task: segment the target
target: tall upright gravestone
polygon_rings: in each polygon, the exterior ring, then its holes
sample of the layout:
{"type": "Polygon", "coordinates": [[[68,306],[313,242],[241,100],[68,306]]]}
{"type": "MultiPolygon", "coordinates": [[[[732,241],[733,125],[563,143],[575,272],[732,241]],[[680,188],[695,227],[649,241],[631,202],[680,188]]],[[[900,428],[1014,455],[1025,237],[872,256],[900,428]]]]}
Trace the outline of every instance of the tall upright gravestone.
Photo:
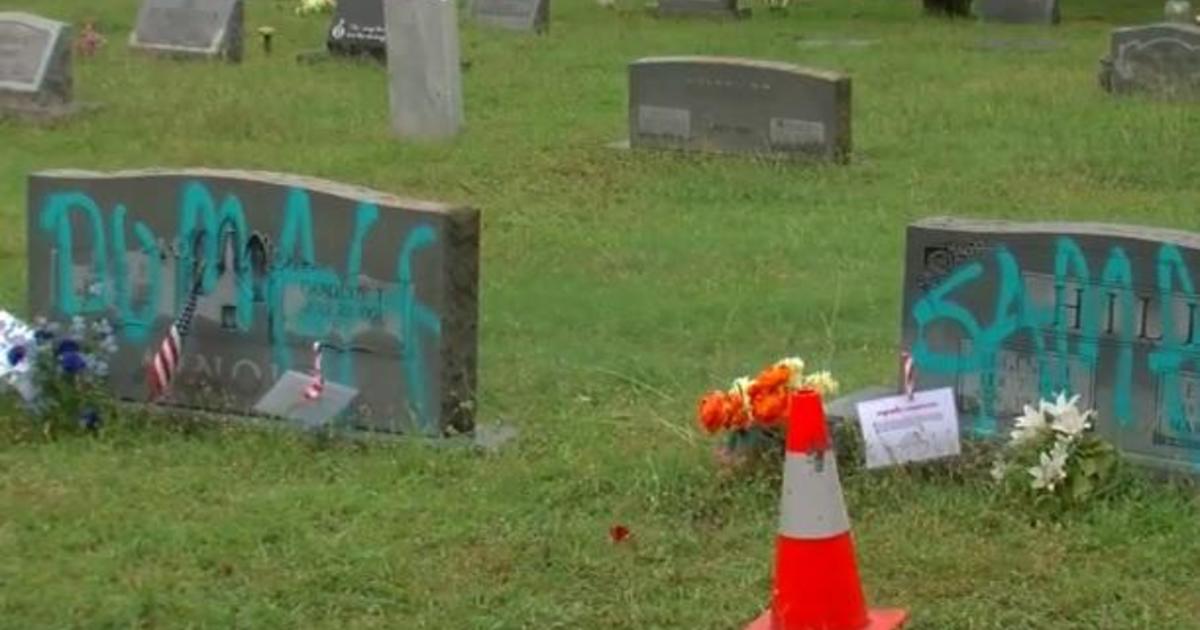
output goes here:
{"type": "Polygon", "coordinates": [[[450,138],[459,132],[463,122],[463,112],[458,30],[453,0],[384,0],[389,80],[389,98],[392,129],[399,137],[432,140],[450,138]]]}
{"type": "Polygon", "coordinates": [[[546,33],[549,28],[549,14],[550,0],[473,0],[470,13],[476,23],[513,30],[546,33]]]}
{"type": "Polygon", "coordinates": [[[386,31],[384,23],[383,0],[340,0],[337,4],[331,21],[327,39],[327,47],[331,54],[346,56],[368,55],[382,61],[386,61],[386,31]]]}
{"type": "Polygon", "coordinates": [[[243,24],[244,0],[144,0],[138,14],[135,28],[130,37],[130,47],[147,52],[176,57],[220,58],[234,62],[241,61],[243,53],[243,24]]]}
{"type": "Polygon", "coordinates": [[[1061,18],[1058,0],[976,0],[974,7],[975,11],[983,21],[988,22],[1019,24],[1058,24],[1061,18]]]}
{"type": "Polygon", "coordinates": [[[1097,409],[1096,429],[1133,460],[1168,469],[1200,473],[1200,293],[1200,234],[1152,228],[1084,223],[1022,223],[936,218],[919,221],[908,228],[902,318],[902,343],[913,355],[919,388],[954,388],[965,432],[1003,437],[1024,406],[1063,391],[1081,396],[1081,405],[1097,409]]]}
{"type": "Polygon", "coordinates": [[[851,149],[851,82],[849,76],[776,62],[716,57],[668,57],[640,59],[629,66],[629,110],[630,145],[635,148],[648,148],[815,157],[837,161],[848,160],[851,149]]]}
{"type": "Polygon", "coordinates": [[[168,402],[240,414],[273,406],[283,417],[304,416],[306,401],[295,384],[303,385],[315,358],[313,344],[319,342],[327,391],[355,394],[344,419],[350,425],[378,431],[441,435],[472,430],[476,359],[479,214],[468,208],[401,198],[343,184],[281,174],[232,171],[188,170],[105,173],[53,171],[32,174],[28,189],[28,294],[32,313],[66,319],[74,315],[105,316],[114,321],[121,346],[111,374],[116,393],[128,399],[146,400],[146,365],[195,286],[200,290],[198,305],[168,402]],[[293,387],[282,391],[275,385],[291,380],[293,387]]]}
{"type": "Polygon", "coordinates": [[[1100,83],[1105,89],[1116,94],[1141,93],[1165,97],[1200,98],[1200,27],[1187,24],[1163,23],[1154,25],[1120,28],[1112,32],[1110,53],[1101,63],[1100,83]]]}
{"type": "Polygon", "coordinates": [[[69,25],[30,14],[15,12],[0,12],[0,113],[37,117],[53,117],[71,111],[73,102],[73,81],[71,64],[70,29],[69,25]]]}

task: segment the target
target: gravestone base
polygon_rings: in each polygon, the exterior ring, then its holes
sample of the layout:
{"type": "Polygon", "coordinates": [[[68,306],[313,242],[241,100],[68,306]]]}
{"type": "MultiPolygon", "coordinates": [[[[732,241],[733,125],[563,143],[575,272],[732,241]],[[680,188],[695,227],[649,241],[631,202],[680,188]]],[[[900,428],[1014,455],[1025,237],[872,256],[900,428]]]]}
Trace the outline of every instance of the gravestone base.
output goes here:
{"type": "MultiPolygon", "coordinates": [[[[729,11],[721,10],[715,10],[699,12],[694,12],[670,10],[664,10],[656,5],[648,5],[647,9],[650,14],[657,18],[674,19],[684,18],[693,19],[710,19],[714,20],[747,19],[753,15],[750,7],[739,7],[729,11]]],[[[786,15],[786,9],[782,10],[786,15]]]]}
{"type": "Polygon", "coordinates": [[[14,119],[32,123],[49,124],[62,122],[103,109],[103,105],[99,103],[76,102],[46,105],[42,105],[19,103],[7,103],[0,100],[0,119],[14,119]]]}
{"type": "MultiPolygon", "coordinates": [[[[797,153],[788,153],[764,151],[757,153],[741,153],[728,151],[710,150],[699,151],[678,147],[637,147],[636,151],[646,151],[665,152],[717,158],[747,158],[784,164],[824,163],[849,164],[850,160],[849,155],[845,155],[835,160],[826,159],[816,155],[797,153]]],[[[606,143],[604,148],[622,151],[630,151],[635,149],[630,139],[624,139],[606,143]]]]}
{"type": "Polygon", "coordinates": [[[329,62],[343,62],[367,64],[382,67],[386,66],[386,58],[381,58],[370,52],[362,52],[356,55],[335,54],[326,49],[313,49],[297,53],[296,62],[312,65],[329,62]]]}

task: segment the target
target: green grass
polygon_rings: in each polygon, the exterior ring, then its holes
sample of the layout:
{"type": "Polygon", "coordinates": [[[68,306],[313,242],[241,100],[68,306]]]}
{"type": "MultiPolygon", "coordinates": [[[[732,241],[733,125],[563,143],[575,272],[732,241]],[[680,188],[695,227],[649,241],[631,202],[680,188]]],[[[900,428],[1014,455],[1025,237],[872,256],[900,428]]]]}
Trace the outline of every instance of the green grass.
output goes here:
{"type": "MultiPolygon", "coordinates": [[[[585,0],[556,0],[547,38],[464,29],[467,132],[451,144],[425,145],[395,141],[388,130],[385,73],[368,65],[294,63],[294,52],[322,45],[324,18],[297,19],[283,3],[249,0],[247,27],[277,26],[275,55],[265,58],[252,40],[241,66],[155,61],[125,49],[136,0],[0,0],[0,9],[25,8],[72,22],[95,16],[110,43],[99,57],[75,64],[78,97],[106,105],[102,112],[50,129],[0,122],[0,216],[21,225],[27,172],[44,168],[219,167],[265,169],[325,177],[412,196],[472,203],[484,212],[480,421],[509,421],[522,431],[519,441],[492,457],[413,444],[337,445],[231,428],[187,433],[155,429],[49,443],[0,442],[0,616],[1,627],[558,628],[736,628],[758,614],[768,597],[779,488],[774,482],[717,480],[708,443],[690,429],[697,394],[787,353],[830,367],[851,388],[889,380],[895,370],[904,225],[921,216],[944,214],[998,218],[1118,221],[1196,230],[1198,107],[1108,98],[1094,76],[1112,25],[1156,19],[1161,3],[1067,2],[1061,28],[1005,27],[921,19],[915,0],[798,1],[786,18],[761,13],[739,23],[656,21],[631,8],[609,12],[585,0]],[[617,152],[604,147],[625,134],[626,63],[640,56],[689,53],[751,56],[845,71],[853,76],[855,154],[849,167],[782,165],[754,160],[617,152]],[[982,39],[1057,39],[1064,47],[1052,51],[976,50],[982,39]],[[797,36],[878,39],[871,47],[802,48],[797,36]],[[632,528],[634,544],[612,546],[606,532],[616,522],[632,528]]],[[[910,606],[914,628],[1200,628],[1200,506],[1189,490],[1143,482],[1126,498],[1048,528],[994,504],[985,484],[937,475],[846,472],[845,482],[864,580],[873,603],[910,606]]],[[[0,303],[24,303],[24,230],[0,232],[0,303]]]]}

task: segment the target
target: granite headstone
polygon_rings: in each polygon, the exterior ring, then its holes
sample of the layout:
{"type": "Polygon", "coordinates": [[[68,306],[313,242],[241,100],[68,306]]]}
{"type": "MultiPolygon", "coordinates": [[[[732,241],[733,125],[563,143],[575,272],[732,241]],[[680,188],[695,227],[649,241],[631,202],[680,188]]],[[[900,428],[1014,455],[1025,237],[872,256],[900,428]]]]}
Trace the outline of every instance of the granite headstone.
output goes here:
{"type": "Polygon", "coordinates": [[[986,22],[992,22],[1018,24],[1057,24],[1060,20],[1060,12],[1058,0],[976,0],[973,7],[980,19],[986,22]]]}
{"type": "Polygon", "coordinates": [[[0,113],[34,116],[52,116],[70,109],[73,99],[70,37],[71,29],[69,25],[27,13],[11,12],[0,12],[0,113]]]}
{"type": "Polygon", "coordinates": [[[243,24],[244,0],[144,0],[138,14],[135,28],[130,37],[130,47],[139,50],[177,57],[197,57],[220,58],[234,62],[241,61],[243,53],[243,24]]]}
{"type": "Polygon", "coordinates": [[[463,113],[459,42],[455,3],[448,0],[385,0],[385,10],[391,125],[394,132],[404,138],[433,140],[452,137],[458,133],[463,123],[463,113]]]}
{"type": "MultiPolygon", "coordinates": [[[[105,173],[53,171],[32,174],[28,188],[28,293],[31,312],[64,319],[73,315],[106,316],[116,323],[121,349],[113,363],[113,387],[123,399],[146,400],[145,366],[200,275],[201,294],[168,403],[232,413],[249,413],[257,406],[291,418],[282,396],[294,389],[295,373],[307,374],[314,362],[313,343],[321,342],[323,374],[338,406],[354,398],[342,421],[351,426],[378,431],[440,435],[472,430],[476,371],[479,214],[470,208],[406,199],[333,182],[280,174],[234,171],[188,170],[105,173]]],[[[319,407],[305,420],[322,421],[337,407],[319,407]]]]}
{"type": "Polygon", "coordinates": [[[1200,27],[1186,24],[1163,23],[1152,25],[1115,29],[1112,34],[1110,55],[1101,62],[1100,82],[1104,88],[1116,94],[1143,93],[1167,97],[1200,97],[1200,27]]]}
{"type": "Polygon", "coordinates": [[[549,28],[549,10],[550,0],[474,0],[471,10],[474,21],[480,24],[515,30],[545,33],[549,28]]]}
{"type": "Polygon", "coordinates": [[[963,430],[969,434],[1005,437],[1013,419],[1027,405],[1062,391],[1081,396],[1080,405],[1097,409],[1096,430],[1136,461],[1178,471],[1200,472],[1200,298],[1195,289],[1200,280],[1200,234],[1153,228],[1087,223],[1028,223],[932,218],[908,226],[902,316],[902,345],[913,353],[919,389],[954,387],[963,430]]]}
{"type": "Polygon", "coordinates": [[[346,56],[369,55],[381,61],[386,61],[386,32],[384,24],[383,0],[341,0],[337,3],[330,25],[327,38],[327,47],[331,54],[346,56]]]}
{"type": "Polygon", "coordinates": [[[687,17],[691,16],[724,18],[729,17],[745,17],[750,12],[739,9],[737,0],[658,0],[657,7],[657,15],[664,17],[687,17]]]}
{"type": "Polygon", "coordinates": [[[741,153],[764,153],[825,158],[838,161],[847,161],[851,148],[851,79],[845,75],[775,62],[719,57],[667,57],[642,59],[630,64],[629,110],[630,147],[741,153]]]}

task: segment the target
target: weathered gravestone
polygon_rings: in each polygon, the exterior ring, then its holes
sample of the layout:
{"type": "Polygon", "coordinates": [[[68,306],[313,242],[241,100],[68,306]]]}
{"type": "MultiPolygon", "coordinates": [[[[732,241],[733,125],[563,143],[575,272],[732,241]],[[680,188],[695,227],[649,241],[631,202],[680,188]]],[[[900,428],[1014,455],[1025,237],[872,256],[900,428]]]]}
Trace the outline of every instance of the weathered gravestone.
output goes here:
{"type": "Polygon", "coordinates": [[[848,160],[851,148],[851,82],[848,76],[781,63],[733,58],[705,57],[665,57],[640,59],[630,65],[629,122],[631,147],[746,153],[766,153],[827,158],[840,161],[848,160]]]}
{"type": "Polygon", "coordinates": [[[115,322],[122,349],[112,364],[115,392],[129,399],[146,400],[146,365],[199,278],[201,295],[170,400],[181,405],[238,413],[248,412],[288,374],[306,374],[314,362],[313,342],[322,342],[323,373],[328,382],[357,391],[344,420],[352,426],[379,431],[441,435],[472,429],[476,371],[479,216],[474,209],[410,200],[332,182],[278,174],[231,171],[190,170],[105,173],[54,171],[32,174],[28,190],[28,292],[32,313],[64,318],[76,315],[106,315],[115,322]]]}
{"type": "Polygon", "coordinates": [[[391,127],[401,137],[420,139],[443,139],[456,135],[462,126],[463,112],[458,30],[454,2],[447,0],[385,0],[391,127]]]}
{"type": "Polygon", "coordinates": [[[1015,223],[933,218],[908,227],[902,319],[902,342],[914,358],[919,389],[951,387],[956,391],[964,431],[1004,437],[1023,406],[1064,390],[1081,396],[1081,405],[1098,409],[1097,430],[1135,461],[1169,469],[1200,472],[1200,295],[1196,291],[1200,269],[1200,234],[1141,227],[1077,223],[1015,223]]]}
{"type": "Polygon", "coordinates": [[[1057,24],[1060,20],[1060,13],[1058,0],[975,0],[974,9],[982,21],[1019,24],[1057,24]]]}
{"type": "Polygon", "coordinates": [[[544,33],[549,30],[549,10],[550,0],[474,0],[471,9],[473,19],[480,24],[516,30],[544,33]]]}
{"type": "Polygon", "coordinates": [[[1113,93],[1124,94],[1139,92],[1168,97],[1200,97],[1200,27],[1185,24],[1164,23],[1152,25],[1115,29],[1112,34],[1110,55],[1101,61],[1100,83],[1105,89],[1113,93]]]}
{"type": "Polygon", "coordinates": [[[0,12],[0,113],[28,116],[43,116],[52,117],[71,111],[73,98],[73,87],[69,25],[26,13],[0,12]]]}
{"type": "Polygon", "coordinates": [[[145,0],[138,13],[136,27],[130,37],[130,46],[138,50],[179,57],[200,57],[221,58],[235,62],[241,61],[243,53],[243,22],[244,0],[145,0]]]}
{"type": "Polygon", "coordinates": [[[737,0],[658,0],[657,7],[657,15],[664,17],[686,17],[690,16],[723,18],[724,17],[743,17],[749,15],[749,10],[739,10],[737,0]]]}
{"type": "Polygon", "coordinates": [[[383,0],[340,0],[336,6],[327,37],[327,47],[331,54],[347,56],[369,55],[381,61],[386,61],[386,32],[384,22],[383,0]]]}

